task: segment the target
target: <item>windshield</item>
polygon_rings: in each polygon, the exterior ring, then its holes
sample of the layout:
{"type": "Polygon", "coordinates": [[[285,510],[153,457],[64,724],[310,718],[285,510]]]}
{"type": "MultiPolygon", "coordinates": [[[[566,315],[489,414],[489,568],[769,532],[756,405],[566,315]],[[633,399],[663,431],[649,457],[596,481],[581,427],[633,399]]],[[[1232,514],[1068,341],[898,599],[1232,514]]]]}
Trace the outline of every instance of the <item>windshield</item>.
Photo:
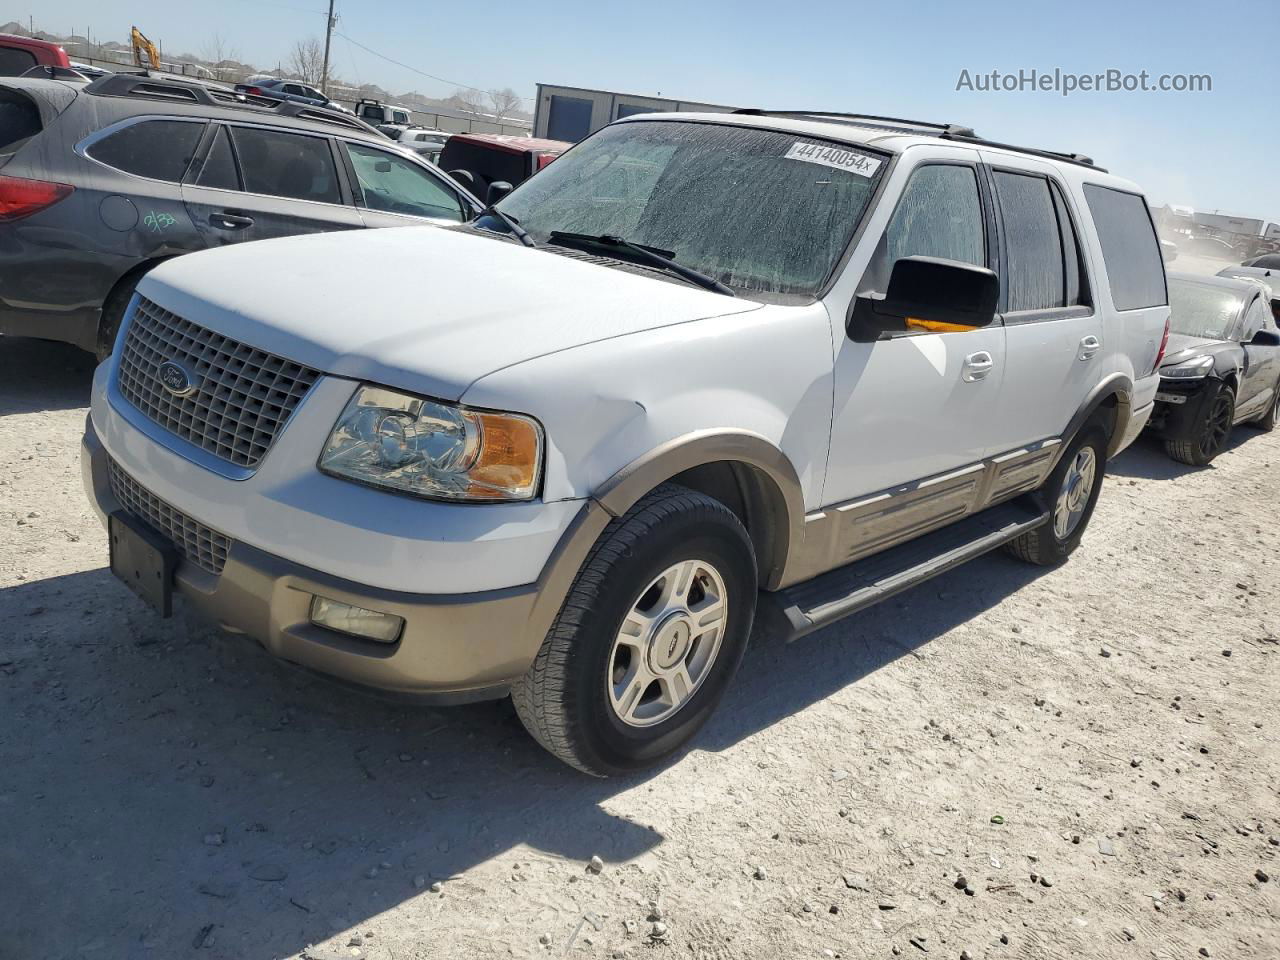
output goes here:
{"type": "Polygon", "coordinates": [[[777,132],[715,124],[668,121],[635,121],[609,126],[560,157],[499,204],[501,210],[518,221],[539,244],[549,241],[552,231],[617,236],[631,242],[674,252],[675,261],[747,293],[815,295],[833,270],[864,213],[884,163],[881,157],[861,150],[777,132]]]}
{"type": "Polygon", "coordinates": [[[1205,283],[1169,278],[1168,285],[1170,308],[1170,332],[1196,337],[1223,340],[1230,339],[1234,331],[1234,324],[1242,306],[1242,297],[1233,291],[1205,283]]]}

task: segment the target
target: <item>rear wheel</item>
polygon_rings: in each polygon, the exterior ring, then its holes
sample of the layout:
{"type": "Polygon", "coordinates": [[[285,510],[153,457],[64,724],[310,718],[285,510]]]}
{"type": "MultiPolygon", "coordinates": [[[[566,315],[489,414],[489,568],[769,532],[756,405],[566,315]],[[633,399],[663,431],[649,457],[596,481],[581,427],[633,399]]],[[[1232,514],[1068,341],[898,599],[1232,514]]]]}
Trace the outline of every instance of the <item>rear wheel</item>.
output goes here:
{"type": "Polygon", "coordinates": [[[1046,566],[1060,564],[1077,548],[1094,510],[1101,489],[1106,460],[1107,437],[1101,426],[1091,426],[1084,429],[1071,444],[1041,489],[1050,505],[1051,512],[1048,522],[1010,542],[1006,548],[1008,552],[1027,563],[1046,566]]]}
{"type": "Polygon", "coordinates": [[[1276,383],[1271,403],[1267,411],[1255,422],[1255,426],[1263,432],[1271,432],[1280,421],[1280,383],[1276,383]]]}
{"type": "Polygon", "coordinates": [[[145,272],[140,272],[118,284],[106,298],[101,311],[97,334],[95,356],[99,362],[105,361],[111,354],[129,303],[137,287],[145,272]]]}
{"type": "Polygon", "coordinates": [[[540,744],[565,762],[596,776],[624,773],[660,763],[690,740],[715,709],[740,663],[751,628],[757,588],[755,562],[750,539],[735,515],[716,499],[668,483],[642,499],[630,512],[610,523],[582,567],[557,618],[529,670],[513,687],[512,698],[521,721],[540,744]]]}
{"type": "Polygon", "coordinates": [[[1192,466],[1204,466],[1211,462],[1222,450],[1230,434],[1234,418],[1235,397],[1230,385],[1219,383],[1211,387],[1213,393],[1206,404],[1203,418],[1191,438],[1165,441],[1166,452],[1173,459],[1192,466]]]}

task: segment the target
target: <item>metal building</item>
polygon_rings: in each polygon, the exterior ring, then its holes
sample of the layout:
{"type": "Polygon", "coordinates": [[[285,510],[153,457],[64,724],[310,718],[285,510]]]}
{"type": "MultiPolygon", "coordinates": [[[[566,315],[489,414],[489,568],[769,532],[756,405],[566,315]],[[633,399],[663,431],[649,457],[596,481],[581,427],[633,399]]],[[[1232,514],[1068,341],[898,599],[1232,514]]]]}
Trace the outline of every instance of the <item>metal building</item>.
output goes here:
{"type": "Polygon", "coordinates": [[[728,106],[566,86],[538,83],[532,134],[536,137],[575,142],[615,120],[640,113],[693,111],[712,112],[728,112],[736,108],[728,106]]]}

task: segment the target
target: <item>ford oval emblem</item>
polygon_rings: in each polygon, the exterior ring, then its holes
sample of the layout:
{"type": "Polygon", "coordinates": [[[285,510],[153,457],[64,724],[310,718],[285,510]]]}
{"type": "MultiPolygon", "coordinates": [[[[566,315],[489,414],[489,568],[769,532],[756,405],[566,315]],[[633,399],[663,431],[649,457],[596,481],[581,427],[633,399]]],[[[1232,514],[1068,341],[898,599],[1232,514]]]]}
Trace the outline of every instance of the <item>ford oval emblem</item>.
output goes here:
{"type": "Polygon", "coordinates": [[[186,397],[191,395],[196,391],[198,384],[193,376],[181,365],[172,361],[166,361],[159,366],[157,374],[159,381],[166,391],[177,397],[186,397]]]}

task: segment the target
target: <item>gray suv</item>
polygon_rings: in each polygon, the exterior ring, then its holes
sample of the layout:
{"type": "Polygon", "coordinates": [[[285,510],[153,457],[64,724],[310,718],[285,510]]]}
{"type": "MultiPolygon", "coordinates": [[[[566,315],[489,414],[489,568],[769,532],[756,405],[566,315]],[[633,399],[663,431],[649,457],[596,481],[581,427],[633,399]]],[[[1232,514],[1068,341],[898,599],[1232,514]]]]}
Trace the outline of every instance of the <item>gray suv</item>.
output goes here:
{"type": "MultiPolygon", "coordinates": [[[[401,149],[356,118],[303,104],[243,96],[197,83],[143,74],[115,74],[86,85],[28,77],[0,81],[0,333],[70,342],[103,358],[109,353],[126,306],[138,281],[153,266],[173,256],[231,243],[340,229],[468,221],[482,208],[472,195],[410,150],[401,149]]],[[[263,271],[273,269],[269,248],[263,250],[263,271]]]]}

